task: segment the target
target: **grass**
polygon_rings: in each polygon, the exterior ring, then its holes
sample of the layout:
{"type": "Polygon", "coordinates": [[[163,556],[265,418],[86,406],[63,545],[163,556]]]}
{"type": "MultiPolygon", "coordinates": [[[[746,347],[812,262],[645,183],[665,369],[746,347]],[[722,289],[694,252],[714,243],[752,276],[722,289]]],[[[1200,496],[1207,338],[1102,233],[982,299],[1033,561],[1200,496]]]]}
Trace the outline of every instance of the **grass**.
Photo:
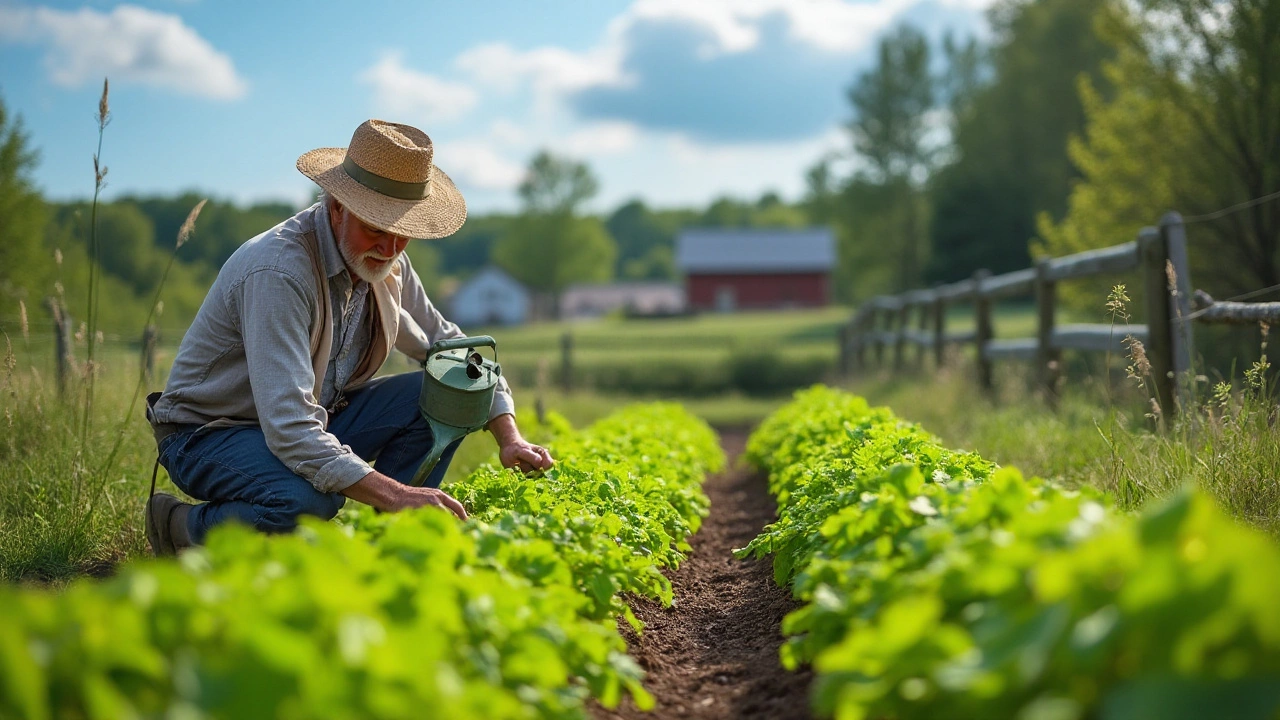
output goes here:
{"type": "Polygon", "coordinates": [[[75,574],[101,572],[123,558],[146,551],[141,511],[155,455],[148,428],[143,420],[128,424],[114,470],[108,474],[98,472],[118,434],[114,421],[129,401],[139,364],[125,349],[100,346],[97,361],[102,371],[96,390],[95,412],[103,413],[112,423],[96,423],[86,430],[86,442],[81,444],[84,378],[72,384],[78,391],[68,399],[59,399],[51,362],[28,356],[21,361],[9,354],[0,388],[4,398],[3,439],[0,443],[0,479],[6,491],[0,494],[0,579],[58,580],[75,574]]]}

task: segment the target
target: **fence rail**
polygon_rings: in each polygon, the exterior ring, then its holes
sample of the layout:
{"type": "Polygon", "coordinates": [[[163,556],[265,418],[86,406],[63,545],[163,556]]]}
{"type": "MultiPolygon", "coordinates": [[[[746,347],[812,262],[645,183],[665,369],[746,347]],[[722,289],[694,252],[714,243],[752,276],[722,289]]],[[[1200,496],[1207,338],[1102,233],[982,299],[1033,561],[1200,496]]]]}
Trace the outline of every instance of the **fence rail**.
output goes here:
{"type": "Polygon", "coordinates": [[[994,276],[981,269],[970,278],[931,289],[917,289],[897,295],[872,298],[861,305],[839,333],[841,373],[867,368],[869,353],[881,367],[892,350],[891,367],[899,371],[907,365],[907,347],[915,347],[914,364],[920,368],[931,349],[937,367],[947,363],[946,348],[952,345],[975,345],[977,379],[984,388],[991,390],[993,363],[1010,359],[1035,362],[1037,383],[1052,403],[1060,380],[1061,353],[1065,350],[1124,353],[1126,336],[1141,341],[1151,362],[1158,402],[1170,414],[1187,400],[1177,396],[1188,387],[1182,376],[1190,370],[1192,323],[1280,323],[1280,302],[1260,303],[1217,302],[1201,290],[1192,295],[1186,248],[1185,224],[1176,211],[1163,215],[1158,226],[1143,228],[1134,241],[1059,258],[1043,258],[1033,267],[994,276]],[[1148,323],[1140,325],[1077,324],[1056,326],[1057,283],[1136,271],[1141,276],[1142,300],[1148,323]],[[1036,299],[1037,329],[1035,337],[995,339],[993,300],[1031,295],[1036,299]],[[965,302],[973,306],[976,327],[971,331],[953,333],[946,328],[948,307],[965,302]]]}

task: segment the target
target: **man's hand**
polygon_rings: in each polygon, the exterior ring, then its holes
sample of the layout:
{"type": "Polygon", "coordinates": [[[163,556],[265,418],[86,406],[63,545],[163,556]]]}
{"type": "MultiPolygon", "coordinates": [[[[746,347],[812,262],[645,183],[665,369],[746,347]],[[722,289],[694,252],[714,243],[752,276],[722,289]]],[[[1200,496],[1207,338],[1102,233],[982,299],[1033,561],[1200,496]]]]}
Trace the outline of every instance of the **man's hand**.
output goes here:
{"type": "Polygon", "coordinates": [[[502,414],[490,421],[487,428],[493,435],[499,446],[499,460],[504,467],[517,469],[524,473],[548,469],[554,464],[554,460],[545,448],[528,442],[520,435],[513,416],[509,414],[502,414]]]}
{"type": "Polygon", "coordinates": [[[405,485],[376,471],[372,471],[360,480],[342,491],[349,498],[372,506],[381,511],[392,512],[431,505],[450,511],[460,519],[466,520],[467,514],[463,506],[456,500],[444,492],[438,489],[405,485]]]}
{"type": "Polygon", "coordinates": [[[507,468],[514,468],[526,473],[536,470],[545,470],[551,467],[555,462],[545,448],[529,443],[522,438],[500,447],[499,458],[502,465],[507,468]]]}

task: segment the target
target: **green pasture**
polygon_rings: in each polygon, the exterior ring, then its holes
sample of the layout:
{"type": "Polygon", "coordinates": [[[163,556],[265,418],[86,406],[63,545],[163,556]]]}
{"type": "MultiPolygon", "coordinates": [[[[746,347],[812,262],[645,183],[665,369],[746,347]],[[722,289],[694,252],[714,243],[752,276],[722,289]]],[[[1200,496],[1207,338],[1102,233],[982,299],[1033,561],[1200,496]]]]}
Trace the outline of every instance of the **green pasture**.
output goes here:
{"type": "MultiPolygon", "coordinates": [[[[718,427],[750,427],[789,399],[790,390],[753,394],[726,386],[723,373],[774,374],[795,388],[823,382],[841,385],[937,433],[949,447],[972,448],[1001,463],[1077,485],[1091,485],[1115,494],[1124,507],[1136,507],[1189,481],[1207,486],[1234,515],[1271,530],[1280,528],[1280,430],[1271,394],[1239,378],[1221,399],[1210,401],[1211,388],[1202,384],[1202,401],[1190,417],[1204,419],[1162,435],[1150,432],[1145,392],[1124,377],[1125,358],[1115,358],[1107,371],[1099,359],[1066,359],[1073,374],[1056,413],[1029,389],[1025,363],[1001,363],[996,372],[998,391],[994,398],[976,389],[970,365],[962,359],[938,371],[927,358],[922,369],[896,375],[872,366],[851,378],[834,377],[837,327],[851,314],[844,307],[820,310],[646,320],[614,318],[513,328],[468,328],[472,334],[490,333],[498,340],[499,358],[513,384],[518,408],[527,418],[538,407],[563,414],[580,427],[639,397],[672,399],[718,427]],[[559,386],[560,342],[566,330],[575,338],[575,385],[569,392],[559,386]],[[629,374],[642,393],[593,388],[588,380],[610,371],[629,374]],[[685,380],[703,385],[681,387],[685,380]]],[[[6,492],[0,495],[0,579],[55,581],[87,572],[106,571],[119,561],[146,552],[141,513],[154,458],[154,447],[139,401],[128,415],[141,366],[137,343],[109,336],[101,347],[99,376],[89,428],[82,433],[83,381],[73,378],[69,397],[60,400],[54,376],[52,341],[10,333],[5,365],[0,366],[0,468],[6,492]],[[105,467],[107,456],[118,440],[121,450],[111,467],[105,467]]],[[[492,457],[495,447],[487,433],[478,433],[465,440],[449,472],[451,482],[492,457]]],[[[995,327],[999,337],[1029,335],[1035,326],[1031,307],[1013,304],[996,308],[995,327]]],[[[157,376],[139,392],[161,388],[179,338],[170,331],[157,352],[157,376]]],[[[417,366],[397,353],[384,372],[405,372],[417,366]]],[[[961,306],[948,319],[959,332],[973,319],[961,306]]],[[[159,488],[175,491],[161,470],[159,488]]]]}
{"type": "MultiPolygon", "coordinates": [[[[160,388],[176,350],[177,332],[166,332],[156,355],[157,376],[139,387],[140,347],[123,333],[108,333],[99,348],[96,388],[88,429],[83,429],[84,385],[83,368],[73,373],[66,398],[57,392],[52,335],[35,329],[24,339],[17,328],[5,328],[9,343],[0,347],[5,363],[0,369],[0,393],[5,431],[0,442],[0,479],[7,489],[0,497],[0,579],[54,582],[86,572],[106,572],[117,562],[146,552],[141,513],[155,457],[154,445],[143,414],[141,396],[160,388]],[[106,460],[117,441],[121,449],[109,468],[106,460]],[[140,398],[129,413],[136,389],[140,398]]],[[[637,367],[663,375],[668,366],[694,367],[723,365],[731,343],[747,349],[759,342],[781,343],[787,358],[817,357],[827,364],[833,363],[835,328],[849,313],[843,308],[815,311],[702,316],[659,320],[602,319],[598,321],[470,330],[471,334],[491,333],[498,339],[500,360],[506,368],[550,363],[553,372],[558,366],[560,337],[569,328],[582,349],[574,364],[587,371],[606,366],[637,367]]],[[[519,412],[530,416],[538,405],[563,414],[578,426],[586,425],[637,397],[593,390],[588,384],[565,393],[555,382],[521,382],[520,373],[511,373],[519,412]]],[[[758,420],[787,399],[785,394],[759,398],[732,391],[685,399],[688,409],[718,425],[746,425],[758,420]]],[[[487,433],[478,433],[467,439],[450,468],[450,481],[492,457],[495,447],[487,433]]],[[[383,371],[400,372],[416,369],[416,365],[397,353],[383,371]]],[[[158,488],[177,493],[160,469],[158,488]]],[[[820,376],[797,378],[797,386],[825,379],[820,376]]],[[[649,395],[681,400],[681,392],[649,395]]],[[[82,365],[86,348],[81,343],[75,350],[82,365]]]]}

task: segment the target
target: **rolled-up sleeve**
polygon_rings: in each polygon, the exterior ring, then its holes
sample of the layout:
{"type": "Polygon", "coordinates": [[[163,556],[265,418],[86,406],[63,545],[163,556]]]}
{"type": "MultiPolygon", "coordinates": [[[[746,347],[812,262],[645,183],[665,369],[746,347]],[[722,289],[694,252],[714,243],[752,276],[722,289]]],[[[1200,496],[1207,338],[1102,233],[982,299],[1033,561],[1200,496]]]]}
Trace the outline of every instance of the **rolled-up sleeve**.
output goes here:
{"type": "Polygon", "coordinates": [[[314,396],[315,378],[310,353],[311,337],[310,324],[316,299],[314,284],[277,268],[265,268],[250,273],[234,294],[238,301],[237,316],[241,327],[253,398],[268,447],[292,472],[308,480],[321,492],[331,493],[340,492],[372,471],[372,467],[326,430],[327,413],[314,396]]]}
{"type": "MultiPolygon", "coordinates": [[[[414,359],[420,361],[424,360],[431,345],[437,341],[465,335],[458,326],[444,317],[429,299],[406,254],[402,254],[401,320],[396,342],[397,349],[414,359]]],[[[488,419],[491,420],[499,415],[515,413],[515,403],[509,386],[504,377],[499,377],[488,419]]]]}

